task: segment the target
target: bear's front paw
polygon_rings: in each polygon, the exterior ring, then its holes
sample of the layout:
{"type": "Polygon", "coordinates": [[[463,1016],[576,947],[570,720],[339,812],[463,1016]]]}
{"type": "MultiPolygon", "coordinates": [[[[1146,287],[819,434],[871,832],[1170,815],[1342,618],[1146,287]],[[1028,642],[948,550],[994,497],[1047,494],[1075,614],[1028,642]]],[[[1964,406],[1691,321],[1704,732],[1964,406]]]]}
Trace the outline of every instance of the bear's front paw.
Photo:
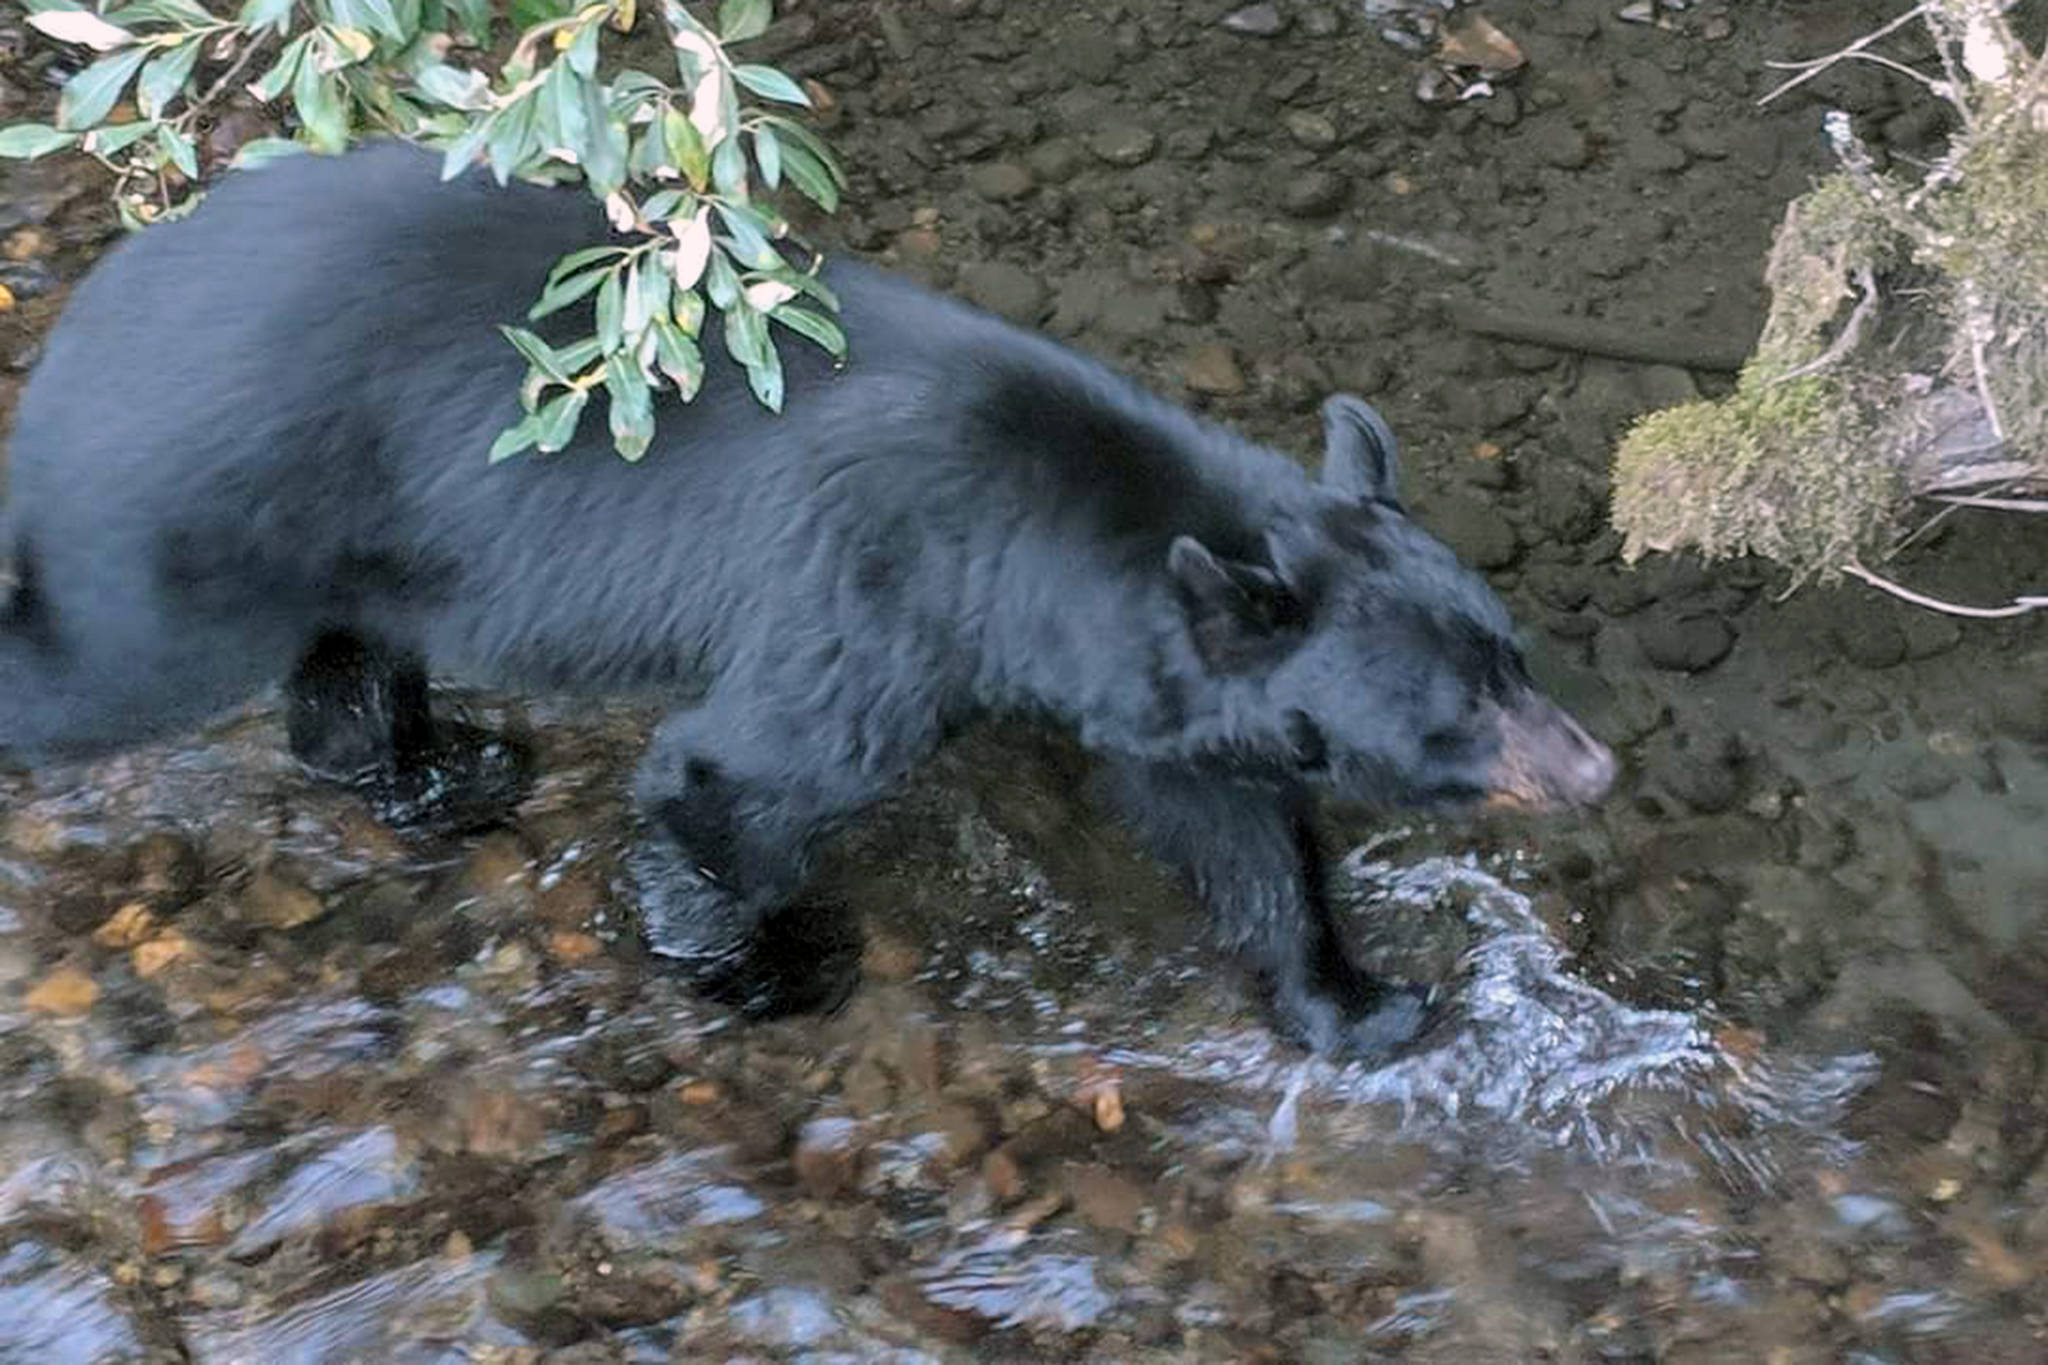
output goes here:
{"type": "Polygon", "coordinates": [[[1436,1020],[1437,1010],[1429,992],[1416,987],[1391,987],[1383,990],[1372,1008],[1348,1022],[1342,1034],[1346,1056],[1375,1064],[1391,1061],[1419,1039],[1436,1020]]]}
{"type": "Polygon", "coordinates": [[[810,906],[786,909],[770,920],[751,951],[728,958],[711,971],[691,971],[692,987],[705,998],[738,1011],[747,1019],[757,1021],[800,1015],[834,1014],[847,1002],[860,982],[861,945],[857,924],[850,914],[835,907],[810,906]]]}
{"type": "Polygon", "coordinates": [[[1273,1006],[1280,1031],[1296,1043],[1335,1062],[1360,1061],[1372,1066],[1390,1062],[1429,1028],[1436,1016],[1429,992],[1421,988],[1404,986],[1363,986],[1357,991],[1339,995],[1301,991],[1275,996],[1273,1006]]]}
{"type": "Polygon", "coordinates": [[[858,981],[861,945],[857,922],[844,907],[816,905],[784,907],[762,916],[671,848],[654,844],[634,850],[627,862],[638,892],[642,943],[650,953],[671,965],[696,993],[756,1020],[835,1010],[847,1000],[858,981]]]}

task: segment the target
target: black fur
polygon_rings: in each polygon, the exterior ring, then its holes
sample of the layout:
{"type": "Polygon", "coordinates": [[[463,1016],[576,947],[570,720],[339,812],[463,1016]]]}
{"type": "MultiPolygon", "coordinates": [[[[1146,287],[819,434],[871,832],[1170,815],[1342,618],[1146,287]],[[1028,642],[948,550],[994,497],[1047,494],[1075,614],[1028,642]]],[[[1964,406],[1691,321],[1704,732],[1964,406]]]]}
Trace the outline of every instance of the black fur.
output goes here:
{"type": "MultiPolygon", "coordinates": [[[[818,839],[902,777],[961,719],[991,710],[1056,716],[1106,760],[1106,787],[1161,854],[1179,865],[1292,1034],[1322,1049],[1391,1045],[1415,1026],[1412,1001],[1387,1006],[1344,956],[1323,902],[1308,827],[1309,785],[1384,806],[1474,799],[1492,788],[1505,710],[1553,722],[1522,674],[1506,614],[1485,585],[1399,511],[1391,433],[1358,399],[1329,404],[1326,480],[1159,399],[1076,353],[874,270],[842,262],[828,269],[856,350],[839,373],[810,344],[785,337],[789,413],[764,412],[707,325],[705,387],[694,404],[662,403],[656,447],[637,467],[618,460],[596,412],[569,451],[487,467],[486,448],[514,416],[522,363],[492,325],[519,321],[554,259],[606,231],[583,193],[438,180],[436,157],[390,144],[335,158],[297,158],[227,178],[196,216],[125,242],[75,291],[19,406],[8,509],[19,585],[0,625],[0,749],[23,763],[90,756],[193,727],[285,677],[294,751],[316,769],[366,786],[394,819],[448,794],[446,727],[426,714],[426,669],[472,684],[645,693],[673,701],[635,781],[645,833],[633,857],[649,944],[762,1014],[824,1000],[763,927],[797,892],[818,839]]],[[[1597,795],[1605,754],[1588,739],[1560,793],[1597,795]]],[[[517,765],[501,758],[453,782],[503,794],[517,765]]]]}

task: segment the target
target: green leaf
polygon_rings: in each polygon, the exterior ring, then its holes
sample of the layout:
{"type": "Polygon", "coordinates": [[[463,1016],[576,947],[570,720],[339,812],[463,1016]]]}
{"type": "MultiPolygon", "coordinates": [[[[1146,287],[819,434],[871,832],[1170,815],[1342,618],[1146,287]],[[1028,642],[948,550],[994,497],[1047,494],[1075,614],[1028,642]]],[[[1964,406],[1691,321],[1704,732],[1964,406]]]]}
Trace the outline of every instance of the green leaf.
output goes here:
{"type": "Polygon", "coordinates": [[[653,321],[663,319],[669,310],[674,278],[668,269],[656,267],[651,264],[649,268],[638,273],[637,280],[637,305],[634,310],[643,328],[653,321]]]}
{"type": "Polygon", "coordinates": [[[586,296],[599,287],[611,272],[610,266],[586,271],[549,285],[527,314],[529,320],[537,320],[553,313],[586,296]]]}
{"type": "Polygon", "coordinates": [[[494,129],[495,114],[479,120],[459,137],[449,144],[444,153],[440,177],[443,182],[451,180],[466,172],[474,163],[478,154],[494,129]]]}
{"type": "Polygon", "coordinates": [[[537,100],[530,94],[510,106],[497,111],[494,127],[487,140],[487,152],[490,166],[500,185],[508,181],[512,173],[528,156],[534,147],[537,100]]]}
{"type": "Polygon", "coordinates": [[[277,60],[268,71],[249,86],[250,93],[261,102],[268,103],[278,98],[290,87],[305,56],[313,34],[308,32],[293,40],[282,49],[277,60]]]}
{"type": "Polygon", "coordinates": [[[33,160],[57,150],[70,147],[79,140],[75,133],[61,132],[48,125],[25,123],[0,129],[0,158],[33,160]]]}
{"type": "Polygon", "coordinates": [[[602,351],[608,353],[616,351],[622,343],[624,335],[623,320],[623,290],[619,272],[609,272],[600,288],[596,306],[597,337],[602,351]]]}
{"type": "Polygon", "coordinates": [[[828,309],[834,312],[840,310],[837,296],[813,273],[794,269],[786,265],[780,265],[774,268],[757,272],[759,277],[773,280],[784,284],[801,293],[819,301],[828,309]]]}
{"type": "Polygon", "coordinates": [[[444,63],[432,63],[421,68],[413,76],[414,87],[428,99],[457,109],[479,111],[489,108],[488,80],[480,72],[459,69],[444,63]]]}
{"type": "Polygon", "coordinates": [[[591,22],[584,25],[577,33],[566,55],[569,64],[576,74],[587,80],[594,78],[598,64],[599,23],[591,22]]]}
{"type": "Polygon", "coordinates": [[[781,157],[780,142],[771,129],[757,126],[752,133],[755,157],[764,185],[772,191],[780,187],[781,180],[781,157]]]}
{"type": "MultiPolygon", "coordinates": [[[[219,22],[217,18],[201,7],[183,0],[137,0],[137,3],[103,11],[102,17],[114,24],[125,27],[139,21],[151,21],[189,30],[209,29],[219,22]]],[[[56,6],[34,6],[33,8],[60,8],[56,6]]]]}
{"type": "Polygon", "coordinates": [[[587,337],[580,341],[556,350],[555,355],[564,372],[580,375],[585,368],[598,359],[601,353],[601,345],[596,337],[587,337]]]}
{"type": "Polygon", "coordinates": [[[494,12],[494,0],[443,0],[447,7],[453,13],[460,28],[477,46],[489,46],[494,12]]]}
{"type": "Polygon", "coordinates": [[[668,319],[657,319],[653,327],[657,342],[656,358],[659,368],[675,387],[685,402],[692,400],[701,388],[703,373],[702,353],[696,343],[674,322],[668,319]]]}
{"type": "Polygon", "coordinates": [[[732,69],[733,78],[747,89],[764,98],[808,108],[812,103],[810,97],[794,79],[777,69],[763,65],[749,64],[737,64],[732,69]]]}
{"type": "Polygon", "coordinates": [[[39,10],[28,15],[29,26],[45,36],[59,42],[84,47],[96,52],[110,51],[135,42],[137,35],[121,25],[85,8],[67,6],[39,10]]]}
{"type": "Polygon", "coordinates": [[[722,0],[719,9],[718,24],[719,36],[728,43],[744,41],[758,36],[768,28],[772,17],[771,0],[722,0]]]}
{"type": "Polygon", "coordinates": [[[745,162],[739,137],[735,134],[721,140],[712,155],[712,182],[720,194],[737,199],[745,196],[745,162]]]}
{"type": "Polygon", "coordinates": [[[784,399],[784,375],[779,355],[770,344],[760,362],[747,368],[749,383],[758,401],[772,412],[780,413],[784,399]]]}
{"type": "Polygon", "coordinates": [[[565,384],[571,381],[572,376],[546,342],[529,330],[499,324],[499,330],[531,365],[555,382],[565,384]]]}
{"type": "Polygon", "coordinates": [[[624,254],[626,248],[613,246],[597,246],[576,251],[560,259],[551,270],[548,278],[550,284],[556,283],[565,276],[597,261],[624,254]]]}
{"type": "Polygon", "coordinates": [[[783,304],[770,311],[770,317],[817,344],[831,355],[835,361],[843,361],[847,353],[847,339],[839,323],[816,312],[789,304],[783,304]]]}
{"type": "Polygon", "coordinates": [[[828,213],[836,211],[839,203],[839,190],[826,166],[807,149],[799,145],[784,143],[780,148],[782,167],[798,190],[828,213]]]}
{"type": "Polygon", "coordinates": [[[63,87],[56,116],[56,128],[67,131],[79,131],[99,123],[114,106],[124,88],[150,54],[151,49],[139,46],[118,51],[100,59],[71,77],[63,87]]]}
{"type": "Polygon", "coordinates": [[[749,306],[741,305],[723,309],[723,330],[726,349],[733,360],[750,368],[762,363],[762,359],[772,348],[768,337],[766,319],[749,306]]]}
{"type": "Polygon", "coordinates": [[[319,32],[324,41],[318,45],[323,55],[319,63],[323,70],[330,73],[371,58],[377,49],[375,39],[369,29],[326,24],[319,32]]]}
{"type": "Polygon", "coordinates": [[[740,206],[720,203],[715,207],[730,233],[734,255],[743,265],[757,269],[765,269],[782,263],[782,258],[774,249],[760,227],[758,216],[740,206]]]}
{"type": "Polygon", "coordinates": [[[601,89],[594,82],[579,82],[588,131],[582,148],[583,168],[593,193],[601,197],[607,196],[623,187],[626,178],[627,134],[623,126],[609,116],[601,89]]]}
{"type": "Polygon", "coordinates": [[[189,180],[198,180],[199,171],[196,149],[189,138],[170,125],[159,123],[156,130],[156,140],[163,155],[189,180]]]}
{"type": "Polygon", "coordinates": [[[740,295],[741,287],[738,277],[722,252],[714,250],[710,255],[704,280],[704,284],[712,306],[723,312],[731,308],[740,295]]]}
{"type": "Polygon", "coordinates": [[[502,432],[494,442],[489,451],[489,463],[496,464],[535,444],[540,436],[541,420],[537,413],[526,417],[516,425],[502,432]]]}
{"type": "Polygon", "coordinates": [[[308,143],[316,150],[337,154],[346,149],[348,141],[348,109],[343,97],[343,89],[337,76],[319,71],[319,62],[301,59],[293,83],[292,96],[308,143]]]}
{"type": "Polygon", "coordinates": [[[650,197],[641,206],[641,214],[652,225],[658,228],[666,224],[667,220],[677,215],[686,202],[691,203],[694,211],[694,202],[686,192],[678,190],[663,190],[650,197]]]}
{"type": "Polygon", "coordinates": [[[615,351],[606,358],[605,386],[609,395],[609,423],[616,451],[627,460],[636,461],[644,455],[652,439],[654,427],[650,389],[645,378],[629,356],[615,351]]]}
{"type": "Polygon", "coordinates": [[[143,117],[149,119],[160,118],[164,106],[181,92],[192,72],[203,47],[203,42],[195,40],[183,43],[152,58],[143,69],[137,83],[137,105],[143,117]]]}
{"type": "Polygon", "coordinates": [[[831,150],[817,134],[801,122],[779,114],[762,114],[758,122],[775,130],[788,147],[792,143],[803,148],[819,161],[835,185],[843,190],[847,184],[845,174],[831,150]]]}
{"type": "Polygon", "coordinates": [[[400,20],[389,0],[354,0],[369,27],[401,45],[409,42],[413,35],[400,20]]]}
{"type": "Polygon", "coordinates": [[[246,0],[239,13],[238,22],[244,28],[255,31],[268,27],[280,35],[288,31],[295,0],[246,0]]]}
{"type": "Polygon", "coordinates": [[[620,305],[619,325],[621,340],[637,342],[648,324],[649,316],[643,309],[640,280],[645,271],[643,265],[650,264],[645,257],[639,257],[629,263],[623,273],[620,288],[620,305]]]}
{"type": "Polygon", "coordinates": [[[699,132],[686,116],[672,108],[667,108],[662,115],[662,132],[667,145],[668,158],[682,174],[693,190],[701,193],[707,185],[710,167],[710,156],[699,132]]]}
{"type": "Polygon", "coordinates": [[[623,118],[649,98],[667,94],[667,88],[660,80],[646,72],[630,68],[618,72],[610,87],[610,96],[614,115],[623,118]]]}
{"type": "Polygon", "coordinates": [[[290,139],[267,137],[252,140],[240,146],[231,164],[237,168],[256,167],[289,155],[304,154],[307,150],[304,145],[290,139]]]}
{"type": "Polygon", "coordinates": [[[587,160],[586,145],[590,133],[583,97],[587,83],[579,78],[568,64],[558,61],[551,65],[541,87],[539,98],[547,131],[541,138],[543,146],[565,148],[574,154],[580,165],[587,160]]]}
{"type": "Polygon", "coordinates": [[[562,450],[573,437],[578,420],[587,403],[589,395],[587,390],[572,388],[549,402],[538,411],[536,444],[540,453],[551,454],[562,450]]]}
{"type": "Polygon", "coordinates": [[[110,156],[131,146],[152,135],[158,125],[150,121],[139,120],[128,124],[104,125],[86,134],[81,144],[84,150],[98,156],[110,156]]]}
{"type": "Polygon", "coordinates": [[[675,323],[687,337],[694,338],[699,334],[706,310],[703,294],[694,289],[679,293],[675,298],[673,311],[675,323]]]}

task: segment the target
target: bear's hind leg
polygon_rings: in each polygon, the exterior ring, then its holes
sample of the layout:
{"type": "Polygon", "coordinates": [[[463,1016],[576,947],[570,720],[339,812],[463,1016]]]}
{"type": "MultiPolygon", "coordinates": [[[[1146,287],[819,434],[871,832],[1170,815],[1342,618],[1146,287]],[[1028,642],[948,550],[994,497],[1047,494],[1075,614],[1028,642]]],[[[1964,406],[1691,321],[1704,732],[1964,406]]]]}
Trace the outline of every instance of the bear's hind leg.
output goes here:
{"type": "Polygon", "coordinates": [[[290,653],[276,640],[241,624],[173,619],[146,593],[128,601],[105,593],[59,604],[45,592],[39,559],[21,552],[14,561],[12,579],[0,592],[0,764],[19,769],[88,762],[194,728],[243,702],[276,679],[290,653]]]}
{"type": "Polygon", "coordinates": [[[368,800],[379,819],[398,829],[430,834],[463,832],[499,822],[524,795],[532,778],[532,755],[525,745],[474,726],[433,716],[425,665],[418,657],[345,631],[329,631],[304,652],[286,685],[288,742],[295,757],[319,778],[354,788],[368,800]]]}

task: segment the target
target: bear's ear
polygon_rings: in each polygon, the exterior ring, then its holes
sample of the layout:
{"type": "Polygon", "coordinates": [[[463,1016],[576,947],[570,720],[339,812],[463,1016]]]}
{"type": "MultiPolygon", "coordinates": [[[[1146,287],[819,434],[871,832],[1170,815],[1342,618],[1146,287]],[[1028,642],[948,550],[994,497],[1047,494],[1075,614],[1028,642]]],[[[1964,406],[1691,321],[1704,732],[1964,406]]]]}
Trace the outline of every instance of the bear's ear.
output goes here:
{"type": "Polygon", "coordinates": [[[1371,405],[1349,393],[1329,397],[1322,409],[1326,447],[1321,482],[1360,501],[1397,501],[1398,446],[1391,428],[1371,405]]]}
{"type": "Polygon", "coordinates": [[[1194,641],[1205,662],[1220,672],[1244,672],[1275,662],[1298,642],[1306,625],[1304,605],[1273,570],[1250,563],[1219,558],[1192,536],[1179,536],[1170,544],[1166,565],[1186,611],[1194,641]]]}

